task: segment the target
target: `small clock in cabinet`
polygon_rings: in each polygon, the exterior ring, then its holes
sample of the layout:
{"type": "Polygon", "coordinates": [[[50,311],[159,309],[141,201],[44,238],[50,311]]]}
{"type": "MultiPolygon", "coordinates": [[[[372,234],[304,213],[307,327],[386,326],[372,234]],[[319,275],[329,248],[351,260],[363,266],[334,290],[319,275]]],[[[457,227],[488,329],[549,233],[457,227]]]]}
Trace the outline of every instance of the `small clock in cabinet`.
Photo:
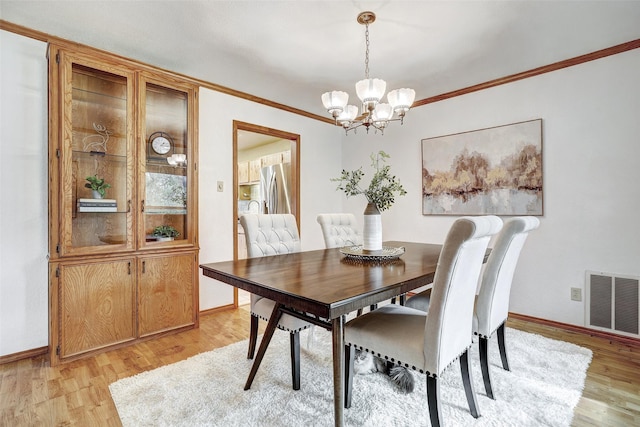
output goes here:
{"type": "Polygon", "coordinates": [[[172,152],[174,148],[173,141],[167,133],[159,131],[151,134],[148,140],[148,157],[158,159],[164,159],[169,156],[172,152]]]}

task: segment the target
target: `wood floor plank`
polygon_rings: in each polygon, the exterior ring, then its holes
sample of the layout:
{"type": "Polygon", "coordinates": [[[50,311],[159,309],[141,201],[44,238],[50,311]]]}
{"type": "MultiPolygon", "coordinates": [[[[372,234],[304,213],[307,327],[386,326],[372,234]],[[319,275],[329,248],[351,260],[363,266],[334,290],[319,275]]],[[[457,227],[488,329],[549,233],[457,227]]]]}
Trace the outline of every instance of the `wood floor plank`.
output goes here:
{"type": "MultiPolygon", "coordinates": [[[[51,368],[44,356],[37,357],[0,365],[0,426],[121,426],[120,421],[107,385],[120,379],[182,360],[200,353],[224,346],[248,338],[249,314],[245,308],[201,315],[200,328],[143,342],[51,368]]],[[[590,348],[594,353],[592,362],[588,370],[583,394],[575,411],[573,426],[579,427],[596,426],[623,426],[640,425],[640,348],[618,343],[602,338],[564,330],[519,319],[509,320],[508,326],[590,348]]]]}

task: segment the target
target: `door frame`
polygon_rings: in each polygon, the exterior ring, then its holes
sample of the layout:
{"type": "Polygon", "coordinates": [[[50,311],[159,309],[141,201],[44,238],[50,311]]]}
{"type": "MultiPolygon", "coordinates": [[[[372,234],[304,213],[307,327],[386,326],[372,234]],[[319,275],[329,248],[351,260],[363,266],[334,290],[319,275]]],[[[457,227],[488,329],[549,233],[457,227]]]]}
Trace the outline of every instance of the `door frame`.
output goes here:
{"type": "MultiPolygon", "coordinates": [[[[292,187],[291,204],[291,210],[296,219],[299,234],[300,232],[300,135],[293,133],[254,124],[234,120],[233,123],[233,214],[234,236],[234,260],[238,260],[238,241],[237,237],[238,217],[238,153],[238,131],[245,131],[262,134],[287,140],[290,140],[291,160],[291,183],[292,187]]],[[[234,288],[234,302],[237,306],[237,288],[234,288]]]]}

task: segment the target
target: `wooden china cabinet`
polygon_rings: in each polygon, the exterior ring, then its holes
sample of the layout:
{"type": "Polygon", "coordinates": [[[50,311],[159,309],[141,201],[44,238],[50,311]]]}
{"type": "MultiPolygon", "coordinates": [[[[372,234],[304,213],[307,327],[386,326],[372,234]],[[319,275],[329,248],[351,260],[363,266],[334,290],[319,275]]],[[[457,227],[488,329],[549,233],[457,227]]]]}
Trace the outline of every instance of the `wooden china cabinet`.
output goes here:
{"type": "Polygon", "coordinates": [[[53,365],[158,335],[198,327],[197,154],[197,86],[177,76],[87,48],[69,48],[51,45],[49,53],[49,85],[50,91],[49,194],[50,360],[53,365]],[[104,195],[93,194],[88,177],[108,184],[104,195]],[[173,239],[164,239],[153,234],[160,225],[173,230],[173,239]]]}

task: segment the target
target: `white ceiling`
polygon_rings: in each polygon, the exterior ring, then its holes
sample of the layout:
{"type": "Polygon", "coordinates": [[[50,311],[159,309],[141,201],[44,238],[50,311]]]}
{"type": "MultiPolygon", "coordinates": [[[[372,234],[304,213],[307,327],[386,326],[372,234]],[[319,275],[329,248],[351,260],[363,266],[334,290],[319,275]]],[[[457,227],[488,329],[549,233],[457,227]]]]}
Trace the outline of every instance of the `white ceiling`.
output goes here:
{"type": "Polygon", "coordinates": [[[0,1],[0,19],[91,46],[317,114],[325,115],[319,95],[327,90],[345,90],[355,97],[354,83],[364,77],[364,27],[355,22],[358,13],[367,9],[375,12],[378,20],[370,26],[370,76],[386,79],[388,88],[413,87],[419,100],[524,71],[640,38],[640,0],[562,1],[454,1],[268,1],[0,1]]]}

